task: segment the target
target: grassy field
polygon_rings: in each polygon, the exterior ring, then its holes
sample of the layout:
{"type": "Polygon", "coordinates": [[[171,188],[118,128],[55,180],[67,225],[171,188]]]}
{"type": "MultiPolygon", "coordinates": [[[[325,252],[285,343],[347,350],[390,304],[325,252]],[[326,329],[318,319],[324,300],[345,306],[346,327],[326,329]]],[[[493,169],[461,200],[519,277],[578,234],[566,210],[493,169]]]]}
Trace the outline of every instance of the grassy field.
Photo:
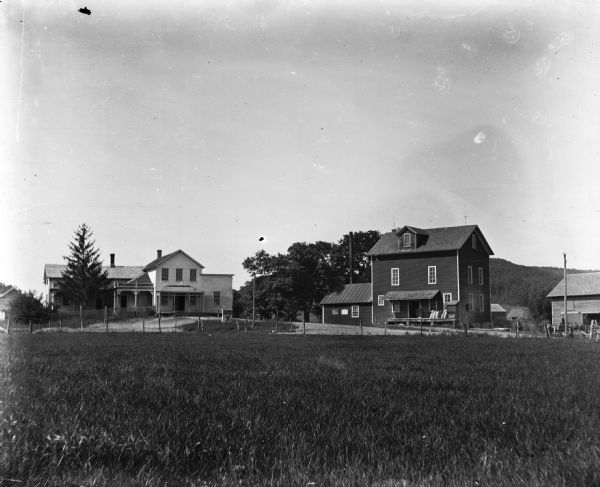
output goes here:
{"type": "Polygon", "coordinates": [[[211,336],[191,334],[86,334],[0,335],[0,486],[19,485],[372,485],[383,487],[403,485],[600,485],[600,349],[597,344],[573,340],[502,340],[494,338],[430,337],[292,336],[243,333],[211,336]]]}

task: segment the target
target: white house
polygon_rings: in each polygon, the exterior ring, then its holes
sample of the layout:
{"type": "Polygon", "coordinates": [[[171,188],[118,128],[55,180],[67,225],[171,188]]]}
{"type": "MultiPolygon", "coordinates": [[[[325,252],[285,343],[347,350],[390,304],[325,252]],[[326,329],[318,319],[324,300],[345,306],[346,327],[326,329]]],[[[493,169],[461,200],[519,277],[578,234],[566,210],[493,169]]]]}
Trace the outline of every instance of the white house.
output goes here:
{"type": "MultiPolygon", "coordinates": [[[[105,268],[110,282],[104,293],[96,297],[95,303],[87,303],[97,308],[110,307],[115,314],[123,311],[134,312],[146,312],[150,310],[162,313],[187,313],[213,315],[225,313],[230,315],[233,305],[232,274],[208,274],[203,272],[204,266],[180,249],[165,255],[158,249],[156,258],[145,266],[115,266],[115,255],[111,254],[111,266],[105,268]]],[[[44,282],[47,286],[46,295],[47,302],[63,308],[71,307],[73,303],[67,302],[59,284],[67,265],[46,264],[44,270],[44,282]]]]}
{"type": "Polygon", "coordinates": [[[8,313],[7,313],[10,306],[10,303],[12,300],[18,293],[17,289],[16,289],[11,286],[6,289],[3,293],[0,293],[0,320],[5,320],[8,313]]]}

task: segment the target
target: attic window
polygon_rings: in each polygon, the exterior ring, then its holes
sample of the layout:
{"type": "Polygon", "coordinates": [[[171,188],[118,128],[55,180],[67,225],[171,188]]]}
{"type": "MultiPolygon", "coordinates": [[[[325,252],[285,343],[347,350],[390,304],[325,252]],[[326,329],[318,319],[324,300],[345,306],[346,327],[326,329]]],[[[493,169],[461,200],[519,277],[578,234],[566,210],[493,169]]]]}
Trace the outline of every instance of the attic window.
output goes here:
{"type": "Polygon", "coordinates": [[[411,239],[411,234],[409,233],[404,233],[403,236],[403,247],[405,248],[409,248],[412,246],[411,239]]]}

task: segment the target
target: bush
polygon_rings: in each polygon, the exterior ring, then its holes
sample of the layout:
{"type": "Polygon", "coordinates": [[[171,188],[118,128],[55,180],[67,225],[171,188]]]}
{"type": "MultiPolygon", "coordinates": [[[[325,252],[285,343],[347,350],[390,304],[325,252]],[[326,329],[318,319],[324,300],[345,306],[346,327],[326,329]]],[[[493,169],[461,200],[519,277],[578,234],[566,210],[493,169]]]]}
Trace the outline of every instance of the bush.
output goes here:
{"type": "Polygon", "coordinates": [[[15,298],[11,301],[9,311],[11,318],[17,322],[25,322],[30,320],[37,323],[50,320],[56,313],[50,305],[45,305],[42,301],[42,295],[36,296],[35,291],[30,290],[26,292],[19,292],[15,298]]]}

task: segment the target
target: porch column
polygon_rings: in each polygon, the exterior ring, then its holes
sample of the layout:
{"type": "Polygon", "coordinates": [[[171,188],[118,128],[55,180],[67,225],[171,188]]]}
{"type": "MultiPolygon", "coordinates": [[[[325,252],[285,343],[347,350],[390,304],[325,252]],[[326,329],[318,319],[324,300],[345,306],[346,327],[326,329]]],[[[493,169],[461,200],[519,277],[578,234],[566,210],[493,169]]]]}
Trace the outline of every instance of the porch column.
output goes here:
{"type": "Polygon", "coordinates": [[[161,304],[161,297],[160,292],[156,292],[156,304],[157,314],[160,314],[161,310],[160,306],[161,304]]]}
{"type": "Polygon", "coordinates": [[[118,295],[116,287],[113,294],[113,314],[115,314],[116,316],[117,310],[117,303],[118,295]]]}

